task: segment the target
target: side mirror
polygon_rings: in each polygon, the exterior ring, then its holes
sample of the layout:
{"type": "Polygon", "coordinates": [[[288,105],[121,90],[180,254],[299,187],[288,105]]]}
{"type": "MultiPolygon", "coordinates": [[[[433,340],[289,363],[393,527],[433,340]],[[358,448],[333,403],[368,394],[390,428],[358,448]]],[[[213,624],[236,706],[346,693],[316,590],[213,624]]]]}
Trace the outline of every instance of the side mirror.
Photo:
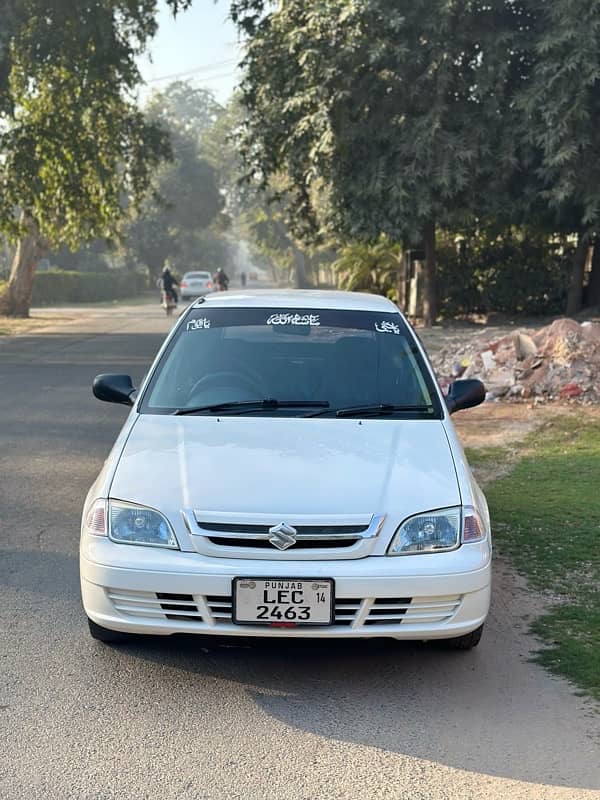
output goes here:
{"type": "Polygon", "coordinates": [[[133,403],[132,396],[136,390],[129,375],[123,374],[100,374],[94,379],[92,389],[94,395],[97,399],[108,402],[128,405],[132,407],[133,403]]]}
{"type": "Polygon", "coordinates": [[[450,414],[456,411],[473,407],[482,403],[485,399],[486,392],[484,384],[480,380],[474,379],[467,379],[463,380],[458,380],[451,384],[446,400],[447,407],[450,414]]]}

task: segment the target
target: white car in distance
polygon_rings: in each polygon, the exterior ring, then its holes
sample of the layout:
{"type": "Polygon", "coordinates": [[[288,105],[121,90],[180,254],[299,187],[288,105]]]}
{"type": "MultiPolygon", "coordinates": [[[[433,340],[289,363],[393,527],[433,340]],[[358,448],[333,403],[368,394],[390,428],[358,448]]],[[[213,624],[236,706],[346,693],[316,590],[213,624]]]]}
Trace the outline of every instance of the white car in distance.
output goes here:
{"type": "Polygon", "coordinates": [[[188,633],[265,637],[387,637],[422,640],[445,639],[454,647],[467,650],[478,643],[489,607],[492,547],[487,502],[472,475],[450,419],[451,412],[481,403],[486,392],[480,381],[457,381],[443,397],[418,338],[393,303],[381,297],[350,292],[222,292],[191,304],[168,337],[138,392],[127,374],[99,375],[92,390],[98,399],[131,405],[131,412],[101,472],[87,496],[83,512],[80,558],[82,598],[92,637],[109,643],[131,635],[188,633]]]}
{"type": "Polygon", "coordinates": [[[180,290],[182,299],[187,299],[203,297],[215,290],[213,278],[210,272],[205,271],[186,272],[181,279],[180,290]]]}

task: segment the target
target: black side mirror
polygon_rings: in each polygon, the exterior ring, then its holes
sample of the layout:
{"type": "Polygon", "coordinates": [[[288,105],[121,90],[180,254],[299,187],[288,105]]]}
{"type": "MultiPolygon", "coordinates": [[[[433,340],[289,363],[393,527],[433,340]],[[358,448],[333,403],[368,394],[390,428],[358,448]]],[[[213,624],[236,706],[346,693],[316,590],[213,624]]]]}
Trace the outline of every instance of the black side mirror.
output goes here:
{"type": "Polygon", "coordinates": [[[124,404],[130,406],[134,405],[132,396],[136,390],[129,375],[123,374],[99,374],[94,380],[92,390],[95,397],[100,400],[113,403],[124,404]]]}
{"type": "Polygon", "coordinates": [[[450,415],[456,411],[477,406],[485,400],[486,391],[484,385],[480,380],[474,379],[467,379],[463,380],[458,380],[451,384],[446,400],[446,404],[450,415]]]}

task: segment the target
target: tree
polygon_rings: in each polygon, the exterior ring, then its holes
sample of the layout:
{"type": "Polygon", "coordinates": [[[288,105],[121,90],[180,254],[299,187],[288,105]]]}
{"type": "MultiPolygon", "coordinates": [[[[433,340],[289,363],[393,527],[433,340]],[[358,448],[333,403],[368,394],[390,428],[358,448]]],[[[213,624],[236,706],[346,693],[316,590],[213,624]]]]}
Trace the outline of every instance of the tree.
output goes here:
{"type": "Polygon", "coordinates": [[[342,288],[353,291],[367,291],[380,293],[386,295],[395,294],[397,290],[399,269],[402,258],[402,252],[399,245],[390,243],[383,235],[379,241],[373,244],[368,244],[357,242],[347,245],[342,249],[339,256],[332,265],[334,270],[340,275],[342,288]]]}
{"type": "Polygon", "coordinates": [[[184,82],[176,82],[151,97],[146,109],[147,118],[167,131],[171,142],[172,160],[157,170],[153,184],[155,192],[132,215],[122,234],[126,256],[146,266],[154,277],[158,274],[167,260],[184,270],[196,268],[212,269],[208,258],[202,258],[207,246],[215,254],[215,244],[203,232],[220,218],[225,202],[220,190],[218,172],[204,155],[204,137],[224,111],[208,90],[195,88],[184,82]]]}
{"type": "MultiPolygon", "coordinates": [[[[2,0],[0,37],[0,232],[19,241],[8,285],[0,297],[0,312],[27,317],[36,263],[46,247],[75,246],[88,239],[114,236],[127,203],[140,204],[158,163],[169,156],[168,138],[158,124],[148,122],[136,106],[133,91],[140,78],[135,60],[156,30],[155,3],[148,0],[53,0],[2,0]]],[[[189,5],[189,0],[166,0],[174,11],[189,5]]]]}
{"type": "Polygon", "coordinates": [[[226,201],[226,207],[229,217],[234,220],[234,229],[239,238],[248,241],[252,253],[260,258],[265,259],[272,271],[274,280],[278,281],[284,276],[298,288],[307,288],[309,284],[308,272],[311,266],[311,257],[293,235],[287,222],[283,203],[277,200],[284,184],[279,176],[272,176],[269,182],[271,198],[261,187],[255,179],[248,175],[239,151],[239,136],[245,125],[247,112],[236,94],[203,138],[203,151],[219,174],[220,186],[226,201]]]}
{"type": "Polygon", "coordinates": [[[285,195],[296,234],[306,241],[329,235],[344,241],[376,242],[382,234],[394,241],[420,242],[426,250],[425,317],[429,323],[436,317],[435,244],[437,226],[449,224],[459,216],[482,214],[489,199],[489,184],[495,175],[510,173],[514,167],[514,141],[505,133],[504,116],[510,116],[511,93],[524,77],[525,67],[516,39],[528,18],[519,0],[491,0],[485,4],[467,0],[399,0],[394,4],[381,0],[324,0],[320,3],[288,2],[267,13],[260,2],[237,0],[231,10],[240,27],[249,34],[242,99],[249,112],[242,151],[249,166],[267,188],[272,175],[286,175],[285,195]]]}
{"type": "MultiPolygon", "coordinates": [[[[541,153],[536,173],[541,187],[541,196],[553,214],[555,227],[569,230],[577,237],[578,245],[574,260],[566,313],[574,313],[582,307],[584,269],[588,248],[600,231],[600,5],[596,0],[531,0],[530,5],[535,18],[532,40],[532,58],[534,64],[530,80],[524,84],[517,100],[522,113],[521,122],[524,140],[541,153]]],[[[594,275],[593,286],[597,285],[600,276],[594,275]]]]}

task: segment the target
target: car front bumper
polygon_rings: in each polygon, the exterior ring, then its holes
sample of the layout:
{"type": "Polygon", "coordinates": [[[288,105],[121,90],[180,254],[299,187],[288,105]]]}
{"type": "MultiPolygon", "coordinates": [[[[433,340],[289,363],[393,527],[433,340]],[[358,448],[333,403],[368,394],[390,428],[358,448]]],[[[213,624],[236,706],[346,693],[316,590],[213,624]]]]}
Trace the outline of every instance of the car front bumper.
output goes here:
{"type": "Polygon", "coordinates": [[[295,562],[265,562],[213,559],[200,563],[195,553],[167,553],[165,569],[159,568],[160,560],[156,551],[147,554],[148,549],[114,544],[105,540],[100,547],[90,548],[100,559],[92,560],[82,547],[80,566],[83,604],[88,617],[104,628],[126,632],[157,635],[191,633],[230,636],[336,638],[385,637],[424,640],[456,637],[477,629],[487,617],[490,599],[491,565],[489,557],[475,569],[445,574],[402,575],[402,559],[376,556],[349,561],[295,562]],[[335,624],[325,626],[271,627],[267,625],[238,625],[232,622],[232,580],[237,576],[263,578],[329,577],[335,582],[335,624]],[[99,563],[113,548],[138,551],[142,564],[133,568],[117,563],[99,563]]]}

